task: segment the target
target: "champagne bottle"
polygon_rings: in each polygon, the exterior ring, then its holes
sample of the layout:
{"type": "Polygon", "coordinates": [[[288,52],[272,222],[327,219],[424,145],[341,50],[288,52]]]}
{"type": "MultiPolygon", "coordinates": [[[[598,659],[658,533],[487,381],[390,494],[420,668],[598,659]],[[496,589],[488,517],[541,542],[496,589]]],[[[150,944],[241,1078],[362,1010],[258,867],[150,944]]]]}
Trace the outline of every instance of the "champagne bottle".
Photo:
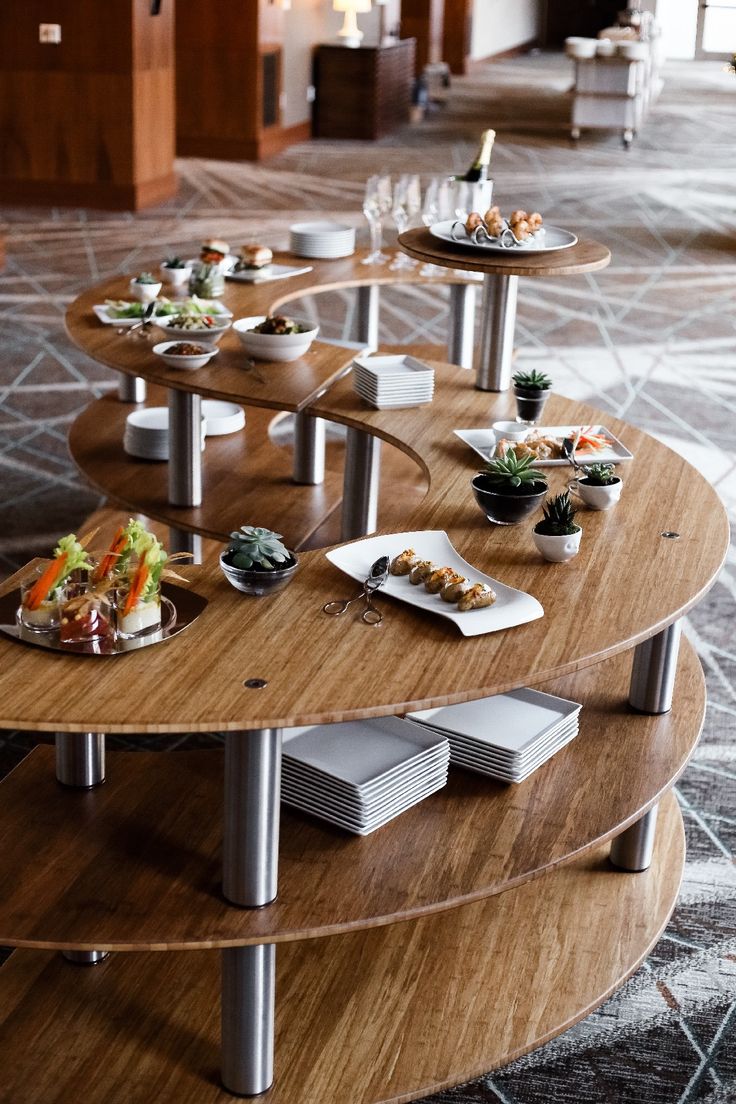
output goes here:
{"type": "Polygon", "coordinates": [[[476,157],[465,174],[460,176],[456,176],[455,179],[472,183],[483,182],[488,179],[490,161],[493,146],[496,135],[495,130],[487,129],[482,134],[479,148],[476,157]]]}

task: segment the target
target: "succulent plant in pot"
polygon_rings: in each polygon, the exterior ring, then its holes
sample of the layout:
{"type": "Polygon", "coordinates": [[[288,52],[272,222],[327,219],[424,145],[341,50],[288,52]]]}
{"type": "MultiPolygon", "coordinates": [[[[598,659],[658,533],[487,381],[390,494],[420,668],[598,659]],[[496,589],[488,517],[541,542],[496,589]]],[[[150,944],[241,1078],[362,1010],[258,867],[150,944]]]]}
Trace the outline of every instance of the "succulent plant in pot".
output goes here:
{"type": "Polygon", "coordinates": [[[287,549],[281,541],[281,535],[262,527],[243,525],[238,531],[232,532],[230,544],[220,557],[220,566],[229,582],[237,589],[250,595],[259,596],[272,593],[283,588],[291,580],[298,566],[298,560],[295,554],[287,549]]]}
{"type": "Polygon", "coordinates": [[[544,558],[553,562],[566,562],[571,559],[578,553],[583,529],[574,521],[576,512],[567,491],[548,500],[543,507],[544,518],[535,525],[533,532],[534,542],[544,558]]]}
{"type": "Polygon", "coordinates": [[[571,483],[570,487],[582,500],[589,508],[596,510],[607,510],[616,504],[620,498],[623,485],[622,480],[615,473],[614,465],[608,464],[593,464],[582,469],[584,474],[571,483]]]}
{"type": "Polygon", "coordinates": [[[490,461],[481,472],[476,475],[472,482],[472,489],[479,506],[489,520],[497,524],[505,525],[518,523],[535,510],[540,504],[548,488],[545,474],[532,468],[533,458],[529,456],[518,458],[510,448],[503,456],[490,461]]]}
{"type": "Polygon", "coordinates": [[[552,380],[545,374],[534,369],[530,371],[520,371],[514,374],[512,378],[514,392],[517,404],[517,420],[528,423],[535,423],[541,418],[545,402],[551,392],[552,380]]]}

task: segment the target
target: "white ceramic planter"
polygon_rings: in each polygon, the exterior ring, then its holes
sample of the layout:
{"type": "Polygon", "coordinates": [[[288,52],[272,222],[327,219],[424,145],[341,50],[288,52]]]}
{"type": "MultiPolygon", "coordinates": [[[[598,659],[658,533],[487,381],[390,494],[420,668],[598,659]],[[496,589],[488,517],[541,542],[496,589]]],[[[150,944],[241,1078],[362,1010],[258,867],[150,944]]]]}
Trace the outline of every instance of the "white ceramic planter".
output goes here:
{"type": "Polygon", "coordinates": [[[623,486],[622,480],[616,476],[616,482],[608,485],[598,485],[588,484],[581,480],[575,480],[570,483],[569,490],[578,496],[590,509],[602,511],[610,509],[619,501],[623,486]]]}
{"type": "Polygon", "coordinates": [[[135,280],[131,280],[129,284],[129,289],[131,294],[142,303],[146,304],[156,299],[160,292],[162,286],[161,282],[149,283],[141,283],[135,280]]]}
{"type": "Polygon", "coordinates": [[[187,287],[192,269],[190,265],[180,268],[170,268],[162,263],[159,270],[164,281],[175,288],[182,288],[187,287]]]}
{"type": "Polygon", "coordinates": [[[572,559],[578,553],[583,529],[579,527],[575,533],[563,536],[540,534],[533,530],[532,534],[536,547],[545,559],[551,562],[566,562],[572,559]]]}

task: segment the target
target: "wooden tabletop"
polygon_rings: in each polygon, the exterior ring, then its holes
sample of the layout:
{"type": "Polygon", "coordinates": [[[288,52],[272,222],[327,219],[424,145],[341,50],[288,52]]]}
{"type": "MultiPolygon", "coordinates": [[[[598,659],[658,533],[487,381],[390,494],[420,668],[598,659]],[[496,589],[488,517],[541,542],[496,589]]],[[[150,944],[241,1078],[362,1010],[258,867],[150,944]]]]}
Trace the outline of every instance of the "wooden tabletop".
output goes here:
{"type": "MultiPolygon", "coordinates": [[[[469,486],[479,458],[451,433],[451,427],[478,427],[511,411],[508,395],[490,397],[473,388],[472,373],[445,365],[433,404],[409,410],[369,411],[343,380],[314,408],[317,413],[375,432],[413,456],[430,477],[430,490],[423,503],[406,518],[405,529],[445,529],[459,553],[480,570],[539,599],[546,616],[531,623],[484,636],[464,638],[452,623],[385,597],[379,599],[385,622],[377,629],[349,617],[329,618],[321,611],[324,602],[353,593],[355,584],[329,563],[321,552],[304,553],[293,582],[277,596],[256,599],[237,594],[215,567],[187,568],[192,586],[210,600],[207,609],[185,633],[158,646],[113,659],[67,657],[0,639],[0,727],[57,731],[162,731],[231,730],[324,722],[394,713],[475,698],[542,681],[591,665],[652,635],[694,606],[713,583],[727,551],[729,533],[725,510],[711,484],[680,456],[640,430],[589,407],[552,395],[547,406],[547,424],[604,424],[630,448],[636,459],[620,468],[625,487],[620,504],[609,512],[584,511],[580,516],[584,531],[580,554],[567,565],[542,562],[531,540],[532,522],[511,527],[491,526],[477,507],[469,486]],[[249,678],[266,679],[266,689],[252,690],[242,685],[249,678]],[[678,540],[663,539],[663,531],[679,531],[678,540]]],[[[566,469],[551,469],[550,489],[559,491],[567,478],[566,469]]]]}
{"type": "Polygon", "coordinates": [[[407,231],[399,236],[399,243],[404,252],[416,259],[450,269],[458,269],[500,275],[534,277],[566,276],[601,270],[609,265],[611,258],[610,250],[599,242],[581,238],[573,247],[546,253],[531,254],[521,251],[498,253],[485,252],[460,245],[454,246],[434,237],[427,228],[422,227],[407,231]]]}
{"type": "MultiPolygon", "coordinates": [[[[73,342],[90,357],[114,369],[168,387],[199,393],[205,398],[216,398],[286,411],[300,411],[348,367],[353,354],[344,349],[315,341],[306,355],[293,363],[258,362],[258,372],[247,371],[247,356],[236,333],[228,330],[219,341],[220,353],[205,367],[192,372],[168,368],[151,350],[154,344],[167,339],[164,331],[152,326],[147,337],[121,334],[119,326],[102,324],[91,309],[109,299],[129,299],[128,278],[117,276],[84,292],[71,303],[66,314],[66,328],[73,342]]],[[[417,271],[393,272],[386,266],[363,266],[363,252],[334,261],[302,260],[284,252],[274,255],[278,263],[313,266],[311,273],[256,285],[227,281],[221,300],[233,313],[234,319],[273,313],[295,299],[314,293],[362,286],[428,283],[417,271]]],[[[467,282],[462,273],[448,271],[447,276],[434,278],[432,283],[447,284],[467,282]]]]}

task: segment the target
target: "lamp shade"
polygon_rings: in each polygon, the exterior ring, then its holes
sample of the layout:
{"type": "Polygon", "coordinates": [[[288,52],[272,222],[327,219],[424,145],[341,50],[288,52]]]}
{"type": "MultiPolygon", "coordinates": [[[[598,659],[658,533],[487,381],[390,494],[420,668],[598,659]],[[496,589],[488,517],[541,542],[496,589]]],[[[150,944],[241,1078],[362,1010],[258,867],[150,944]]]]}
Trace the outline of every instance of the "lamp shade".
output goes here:
{"type": "Polygon", "coordinates": [[[333,10],[337,12],[344,12],[365,13],[371,11],[371,0],[333,0],[333,10]]]}

